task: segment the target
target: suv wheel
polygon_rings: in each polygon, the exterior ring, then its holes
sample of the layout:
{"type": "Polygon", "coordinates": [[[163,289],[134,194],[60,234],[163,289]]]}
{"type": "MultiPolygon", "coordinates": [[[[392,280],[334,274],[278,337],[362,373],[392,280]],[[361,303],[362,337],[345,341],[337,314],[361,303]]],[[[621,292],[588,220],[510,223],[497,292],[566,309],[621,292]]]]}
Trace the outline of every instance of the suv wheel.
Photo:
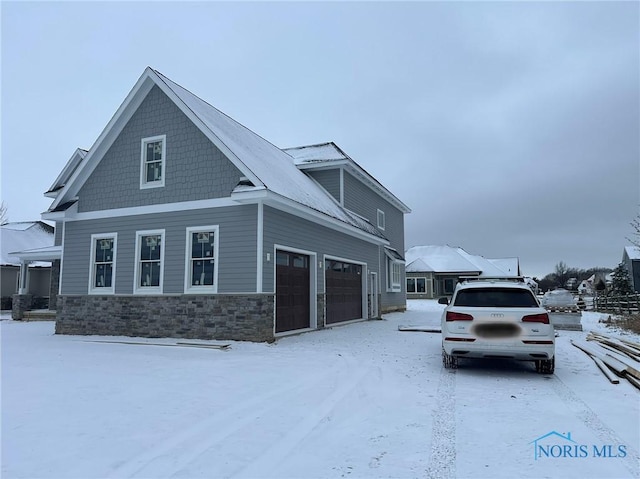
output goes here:
{"type": "Polygon", "coordinates": [[[458,358],[455,356],[450,355],[446,353],[444,349],[442,349],[442,358],[443,364],[446,369],[457,369],[458,365],[458,358]]]}
{"type": "Polygon", "coordinates": [[[536,360],[535,363],[536,367],[536,371],[542,374],[553,374],[555,369],[555,358],[548,360],[536,360]]]}

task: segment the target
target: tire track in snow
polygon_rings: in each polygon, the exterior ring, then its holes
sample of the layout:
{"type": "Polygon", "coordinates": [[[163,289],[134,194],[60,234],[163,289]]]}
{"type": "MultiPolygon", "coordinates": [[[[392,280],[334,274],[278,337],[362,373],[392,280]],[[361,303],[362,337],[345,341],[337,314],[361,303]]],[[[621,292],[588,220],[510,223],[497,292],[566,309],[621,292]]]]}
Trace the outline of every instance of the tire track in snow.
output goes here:
{"type": "Polygon", "coordinates": [[[631,477],[640,477],[640,456],[634,446],[624,443],[620,437],[599,418],[597,414],[558,377],[554,375],[551,384],[554,391],[565,403],[572,410],[577,411],[576,415],[585,425],[589,429],[594,433],[603,444],[624,444],[627,446],[627,456],[620,459],[632,475],[631,477]]]}
{"type": "Polygon", "coordinates": [[[267,393],[254,396],[250,399],[224,409],[199,422],[195,425],[176,432],[157,445],[128,460],[113,470],[107,477],[111,478],[134,477],[171,477],[184,468],[216,444],[220,443],[226,438],[246,426],[272,409],[279,407],[280,401],[274,399],[282,396],[286,397],[292,393],[313,388],[320,382],[336,376],[335,369],[330,369],[321,375],[299,382],[284,388],[279,388],[267,393]]]}
{"type": "Polygon", "coordinates": [[[340,386],[323,401],[317,408],[310,412],[308,416],[282,438],[269,447],[258,457],[245,467],[230,477],[241,479],[250,479],[260,477],[269,477],[270,472],[278,465],[284,461],[289,453],[297,447],[325,418],[329,417],[331,413],[342,400],[357,387],[367,374],[371,372],[371,369],[361,369],[355,373],[351,372],[341,382],[340,386]]]}
{"type": "Polygon", "coordinates": [[[456,430],[455,407],[455,386],[456,370],[450,370],[442,367],[438,384],[436,397],[437,407],[434,413],[431,436],[432,436],[432,445],[426,476],[430,479],[440,479],[455,478],[456,472],[456,430]]]}

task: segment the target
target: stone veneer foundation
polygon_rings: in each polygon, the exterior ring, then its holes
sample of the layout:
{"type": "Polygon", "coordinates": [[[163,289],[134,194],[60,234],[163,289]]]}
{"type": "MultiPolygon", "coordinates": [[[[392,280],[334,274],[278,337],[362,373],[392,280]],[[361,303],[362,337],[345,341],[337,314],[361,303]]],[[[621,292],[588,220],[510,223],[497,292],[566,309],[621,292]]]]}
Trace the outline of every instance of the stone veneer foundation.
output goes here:
{"type": "Polygon", "coordinates": [[[92,335],[114,335],[144,337],[169,337],[216,340],[242,340],[260,342],[274,342],[274,295],[224,295],[219,294],[210,296],[188,295],[142,296],[122,296],[116,295],[102,296],[84,295],[78,296],[62,295],[58,296],[55,334],[92,335]]]}

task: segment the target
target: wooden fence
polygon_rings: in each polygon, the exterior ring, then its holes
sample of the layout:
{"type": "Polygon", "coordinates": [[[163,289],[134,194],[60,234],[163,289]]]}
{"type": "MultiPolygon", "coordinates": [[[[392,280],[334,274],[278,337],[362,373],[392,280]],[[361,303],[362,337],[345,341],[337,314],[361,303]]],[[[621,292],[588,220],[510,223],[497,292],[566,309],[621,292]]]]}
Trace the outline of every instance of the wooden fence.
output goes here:
{"type": "Polygon", "coordinates": [[[595,311],[619,314],[636,314],[640,313],[640,294],[631,294],[633,295],[615,296],[602,296],[594,298],[594,309],[595,311]]]}

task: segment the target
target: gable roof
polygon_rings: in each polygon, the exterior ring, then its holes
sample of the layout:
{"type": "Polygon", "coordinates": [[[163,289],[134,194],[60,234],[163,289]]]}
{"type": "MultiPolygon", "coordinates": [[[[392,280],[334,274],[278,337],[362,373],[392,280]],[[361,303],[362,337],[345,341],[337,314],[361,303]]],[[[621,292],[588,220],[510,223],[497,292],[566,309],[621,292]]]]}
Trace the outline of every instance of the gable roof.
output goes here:
{"type": "Polygon", "coordinates": [[[23,222],[7,223],[0,226],[0,264],[5,265],[20,265],[20,261],[18,257],[12,254],[24,250],[28,250],[54,246],[54,228],[46,223],[39,221],[33,221],[31,222],[23,222]]]}
{"type": "Polygon", "coordinates": [[[86,156],[89,151],[79,148],[77,148],[61,172],[51,186],[45,193],[46,196],[55,198],[60,190],[62,189],[69,180],[79,165],[86,156]]]}
{"type": "Polygon", "coordinates": [[[630,260],[640,260],[640,247],[634,246],[625,246],[624,250],[626,254],[630,260]]]}
{"type": "Polygon", "coordinates": [[[50,207],[49,212],[59,211],[60,205],[74,200],[82,185],[96,167],[105,153],[154,85],[161,89],[167,96],[242,173],[248,180],[235,190],[233,194],[244,195],[261,191],[267,191],[300,206],[308,208],[382,239],[383,235],[371,224],[345,210],[314,181],[297,168],[290,156],[277,147],[157,71],[147,67],[138,81],[89,151],[85,158],[73,172],[50,207]]]}
{"type": "Polygon", "coordinates": [[[355,177],[371,188],[397,208],[404,213],[411,213],[410,208],[394,195],[355,161],[333,142],[324,143],[282,149],[293,158],[297,167],[303,170],[333,168],[340,166],[344,168],[355,177]]]}
{"type": "Polygon", "coordinates": [[[481,256],[468,254],[464,249],[457,247],[435,245],[428,245],[426,246],[418,246],[410,248],[405,255],[408,265],[406,269],[407,272],[428,272],[458,274],[461,273],[476,273],[481,276],[518,276],[518,272],[503,270],[491,261],[481,256]]]}

